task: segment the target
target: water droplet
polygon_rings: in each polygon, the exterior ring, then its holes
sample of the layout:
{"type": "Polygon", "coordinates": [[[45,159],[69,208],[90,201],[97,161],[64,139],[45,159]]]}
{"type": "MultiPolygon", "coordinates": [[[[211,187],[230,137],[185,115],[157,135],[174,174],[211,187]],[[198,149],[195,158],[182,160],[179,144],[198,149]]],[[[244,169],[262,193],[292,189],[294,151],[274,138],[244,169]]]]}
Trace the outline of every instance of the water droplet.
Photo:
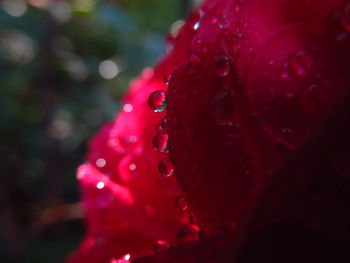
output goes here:
{"type": "Polygon", "coordinates": [[[172,79],[172,75],[170,74],[168,74],[164,76],[164,82],[167,86],[168,85],[171,83],[172,79]]]}
{"type": "Polygon", "coordinates": [[[218,23],[218,17],[214,16],[213,18],[212,16],[211,22],[214,26],[215,25],[218,23]]]}
{"type": "Polygon", "coordinates": [[[350,2],[345,8],[343,14],[341,18],[341,23],[345,31],[350,32],[350,2]]]}
{"type": "Polygon", "coordinates": [[[200,20],[199,20],[194,24],[193,28],[194,30],[198,30],[200,26],[200,20]]]}
{"type": "Polygon", "coordinates": [[[137,166],[135,165],[137,164],[131,163],[129,166],[129,170],[131,171],[135,171],[137,166]]]}
{"type": "Polygon", "coordinates": [[[160,125],[160,127],[164,130],[166,130],[167,129],[168,121],[166,117],[165,117],[161,120],[160,125]]]}
{"type": "Polygon", "coordinates": [[[194,242],[200,240],[201,231],[199,227],[197,225],[193,224],[187,224],[181,228],[177,235],[178,242],[181,244],[186,244],[194,242]]]}
{"type": "Polygon", "coordinates": [[[200,25],[195,25],[200,21],[201,17],[201,13],[200,10],[198,11],[193,13],[188,17],[187,22],[186,24],[191,28],[194,30],[196,30],[195,28],[199,29],[196,27],[200,25]]]}
{"type": "Polygon", "coordinates": [[[123,107],[123,111],[125,112],[129,112],[128,113],[133,111],[133,107],[132,104],[127,103],[127,105],[126,103],[123,107]]]}
{"type": "Polygon", "coordinates": [[[162,176],[169,177],[173,174],[174,170],[174,169],[169,159],[163,159],[159,164],[158,168],[160,173],[161,173],[162,176]]]}
{"type": "Polygon", "coordinates": [[[182,210],[180,211],[185,211],[189,208],[188,207],[187,203],[184,197],[182,196],[177,196],[175,199],[175,207],[179,208],[180,209],[182,210]]]}
{"type": "Polygon", "coordinates": [[[282,69],[279,74],[280,79],[284,80],[288,79],[290,75],[289,76],[289,72],[285,69],[282,69]]]}
{"type": "Polygon", "coordinates": [[[155,112],[163,112],[167,105],[167,101],[166,92],[162,90],[159,90],[154,92],[149,96],[148,100],[148,104],[151,109],[155,112]]]}
{"type": "Polygon", "coordinates": [[[96,188],[99,189],[103,189],[105,187],[105,183],[103,182],[99,182],[96,184],[96,188]]]}
{"type": "Polygon", "coordinates": [[[230,70],[230,62],[227,56],[223,55],[221,55],[216,58],[215,67],[215,71],[217,75],[217,76],[222,77],[227,76],[230,70]]]}
{"type": "Polygon", "coordinates": [[[161,240],[159,240],[153,245],[153,249],[156,254],[164,253],[165,252],[169,249],[170,245],[166,242],[161,240]]]}
{"type": "Polygon", "coordinates": [[[212,105],[212,111],[216,122],[220,125],[232,125],[233,121],[234,109],[235,109],[234,104],[234,95],[232,91],[227,89],[226,90],[220,91],[214,98],[212,105]]]}
{"type": "Polygon", "coordinates": [[[106,163],[106,160],[104,158],[100,158],[95,161],[97,162],[95,162],[97,167],[101,168],[105,167],[106,163]]]}
{"type": "Polygon", "coordinates": [[[153,140],[153,145],[156,151],[163,152],[167,151],[168,147],[168,135],[165,133],[163,132],[156,135],[153,140]]]}
{"type": "Polygon", "coordinates": [[[300,50],[293,55],[290,60],[290,65],[294,73],[297,77],[306,77],[311,69],[313,64],[313,60],[311,55],[307,52],[303,50],[300,50]]]}
{"type": "Polygon", "coordinates": [[[225,23],[219,23],[218,26],[220,29],[226,29],[227,28],[227,24],[225,23]]]}

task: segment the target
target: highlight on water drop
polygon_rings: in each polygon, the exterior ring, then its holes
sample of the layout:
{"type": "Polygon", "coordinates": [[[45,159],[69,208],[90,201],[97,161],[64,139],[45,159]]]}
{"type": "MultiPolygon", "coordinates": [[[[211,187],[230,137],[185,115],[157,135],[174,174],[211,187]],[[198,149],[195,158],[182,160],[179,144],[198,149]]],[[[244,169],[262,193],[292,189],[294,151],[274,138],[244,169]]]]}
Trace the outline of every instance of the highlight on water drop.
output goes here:
{"type": "Polygon", "coordinates": [[[201,231],[200,227],[194,224],[185,224],[180,230],[177,235],[178,242],[181,244],[187,244],[200,240],[201,232],[201,231]]]}
{"type": "Polygon", "coordinates": [[[162,159],[164,160],[160,161],[158,168],[161,175],[165,177],[169,177],[173,174],[174,170],[174,169],[169,159],[162,159]]]}
{"type": "Polygon", "coordinates": [[[151,109],[155,112],[163,112],[167,105],[167,99],[166,92],[163,90],[158,90],[151,93],[151,94],[148,99],[148,104],[151,109]]]}
{"type": "Polygon", "coordinates": [[[155,136],[153,140],[153,145],[154,149],[162,153],[167,151],[168,147],[168,136],[165,132],[161,132],[155,136]]]}
{"type": "Polygon", "coordinates": [[[153,246],[153,249],[154,253],[158,254],[166,252],[170,247],[169,243],[166,242],[162,240],[158,240],[153,246]]]}

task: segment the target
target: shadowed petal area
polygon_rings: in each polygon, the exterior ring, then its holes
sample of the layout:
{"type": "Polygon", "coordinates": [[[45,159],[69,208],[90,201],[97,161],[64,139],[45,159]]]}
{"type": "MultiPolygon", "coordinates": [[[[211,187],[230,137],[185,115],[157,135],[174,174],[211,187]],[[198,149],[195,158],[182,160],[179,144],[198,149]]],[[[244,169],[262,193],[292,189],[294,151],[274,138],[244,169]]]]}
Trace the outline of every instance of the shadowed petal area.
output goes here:
{"type": "Polygon", "coordinates": [[[207,231],[213,233],[219,231],[226,223],[244,224],[259,193],[274,172],[296,154],[295,153],[323,124],[325,119],[338,101],[349,88],[350,36],[339,38],[339,34],[345,34],[341,18],[346,9],[347,1],[305,1],[272,0],[268,1],[252,0],[250,1],[208,1],[212,3],[211,9],[199,9],[196,25],[187,59],[177,66],[172,75],[172,81],[169,86],[167,112],[170,156],[180,186],[198,223],[207,231]]]}

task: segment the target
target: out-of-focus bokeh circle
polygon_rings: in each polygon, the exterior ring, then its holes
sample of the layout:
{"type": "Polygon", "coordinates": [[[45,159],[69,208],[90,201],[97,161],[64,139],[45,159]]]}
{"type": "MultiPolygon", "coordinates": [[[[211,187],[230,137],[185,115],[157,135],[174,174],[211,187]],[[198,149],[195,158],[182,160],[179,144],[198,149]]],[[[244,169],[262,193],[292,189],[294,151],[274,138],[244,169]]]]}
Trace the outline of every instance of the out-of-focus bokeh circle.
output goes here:
{"type": "MultiPolygon", "coordinates": [[[[34,262],[62,262],[68,253],[76,249],[84,233],[83,213],[79,202],[80,198],[74,171],[84,160],[87,139],[105,122],[112,119],[120,109],[120,100],[127,88],[130,80],[139,74],[144,67],[152,66],[166,50],[165,35],[182,25],[181,21],[187,14],[190,7],[199,1],[185,0],[66,0],[1,0],[0,5],[0,262],[34,262]]],[[[125,104],[123,110],[127,112],[132,110],[132,105],[125,104]]]]}

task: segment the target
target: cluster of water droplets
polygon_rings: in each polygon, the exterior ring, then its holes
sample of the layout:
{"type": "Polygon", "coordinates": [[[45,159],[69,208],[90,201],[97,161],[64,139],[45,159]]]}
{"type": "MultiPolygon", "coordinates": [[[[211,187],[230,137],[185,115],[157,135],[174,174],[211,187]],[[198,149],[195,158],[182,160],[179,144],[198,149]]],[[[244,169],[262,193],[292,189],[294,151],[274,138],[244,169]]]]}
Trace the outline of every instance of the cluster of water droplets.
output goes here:
{"type": "MultiPolygon", "coordinates": [[[[158,132],[155,136],[153,140],[153,145],[154,149],[162,153],[167,154],[168,152],[168,135],[166,131],[166,126],[167,122],[166,118],[163,118],[160,123],[158,128],[158,132]]],[[[154,112],[158,113],[162,112],[166,109],[167,105],[167,95],[165,90],[159,90],[152,92],[148,99],[148,105],[154,112]]],[[[174,173],[174,169],[169,158],[167,157],[160,161],[159,166],[158,164],[158,169],[160,173],[163,177],[169,177],[174,173]]],[[[164,83],[168,86],[172,80],[172,76],[169,74],[164,77],[164,83]]]]}

